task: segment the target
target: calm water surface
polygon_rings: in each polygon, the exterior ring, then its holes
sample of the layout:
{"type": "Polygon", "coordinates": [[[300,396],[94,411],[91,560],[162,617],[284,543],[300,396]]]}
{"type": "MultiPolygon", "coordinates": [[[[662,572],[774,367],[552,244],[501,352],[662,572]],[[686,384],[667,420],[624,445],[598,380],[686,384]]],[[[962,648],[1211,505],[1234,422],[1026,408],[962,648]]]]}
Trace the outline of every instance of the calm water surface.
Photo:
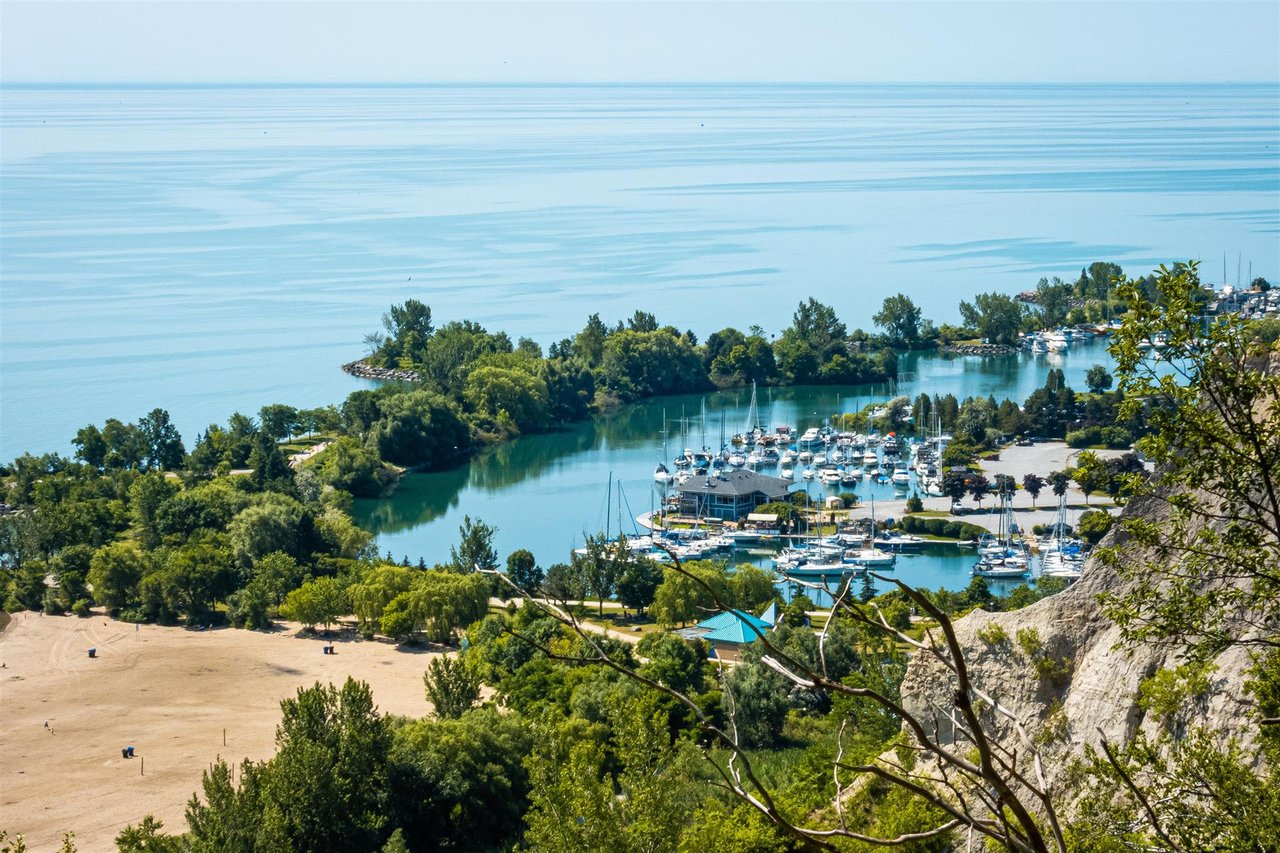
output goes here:
{"type": "MultiPolygon", "coordinates": [[[[543,566],[566,560],[572,548],[583,545],[584,535],[605,530],[635,532],[634,517],[652,508],[660,497],[651,477],[658,460],[671,457],[684,448],[705,445],[700,420],[703,396],[666,397],[635,404],[551,434],[529,436],[498,447],[457,468],[442,472],[406,476],[391,499],[356,501],[356,521],[378,535],[379,549],[416,562],[420,556],[430,564],[447,560],[465,514],[498,526],[495,544],[502,558],[517,548],[529,548],[543,566]],[[616,490],[610,500],[608,482],[622,483],[623,506],[619,507],[616,490]],[[664,457],[662,433],[664,414],[671,432],[664,457]],[[694,420],[681,435],[681,414],[694,420]]],[[[900,394],[932,393],[1023,399],[1043,383],[1049,368],[1061,368],[1072,385],[1084,388],[1084,372],[1094,363],[1110,364],[1103,342],[1094,342],[1054,356],[1018,355],[998,358],[913,356],[903,360],[910,373],[895,389],[900,394]]],[[[775,425],[786,423],[802,429],[825,424],[831,413],[856,411],[891,394],[888,386],[760,388],[757,399],[762,418],[775,425]]],[[[929,587],[963,588],[968,582],[974,553],[940,547],[920,556],[900,557],[895,574],[907,581],[929,587]]],[[[721,417],[729,436],[746,427],[751,393],[747,388],[706,395],[706,445],[719,448],[721,417]]],[[[864,501],[893,499],[895,488],[865,479],[856,488],[832,488],[796,480],[818,502],[825,495],[854,490],[864,501]]],[[[766,565],[768,555],[741,551],[733,559],[766,565]]]]}
{"type": "Polygon", "coordinates": [[[388,305],[415,296],[431,305],[440,321],[468,318],[547,344],[575,331],[593,310],[612,323],[641,307],[702,337],[729,324],[781,331],[798,300],[811,294],[835,306],[850,326],[867,326],[886,293],[905,291],[938,321],[955,320],[957,301],[982,290],[1026,290],[1045,274],[1072,277],[1091,260],[1114,260],[1135,274],[1176,258],[1203,257],[1215,281],[1224,251],[1258,274],[1278,278],[1280,102],[1272,86],[1196,85],[1142,86],[730,85],[680,86],[203,87],[0,87],[0,456],[68,449],[76,428],[111,417],[133,420],[157,405],[169,409],[188,440],[208,423],[276,401],[308,407],[337,401],[358,384],[336,366],[361,354],[361,340],[388,305]]]}

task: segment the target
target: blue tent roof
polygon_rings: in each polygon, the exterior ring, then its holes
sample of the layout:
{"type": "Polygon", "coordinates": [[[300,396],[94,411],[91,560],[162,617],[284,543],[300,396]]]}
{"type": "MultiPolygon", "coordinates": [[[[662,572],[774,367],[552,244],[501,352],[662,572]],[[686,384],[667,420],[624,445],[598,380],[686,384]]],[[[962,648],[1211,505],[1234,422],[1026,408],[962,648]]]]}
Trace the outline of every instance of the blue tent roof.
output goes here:
{"type": "Polygon", "coordinates": [[[697,628],[712,631],[744,622],[754,625],[762,630],[766,630],[772,625],[765,621],[748,613],[734,610],[717,614],[697,624],[697,628]]]}
{"type": "Polygon", "coordinates": [[[771,624],[763,619],[740,611],[728,611],[709,618],[698,624],[698,628],[708,631],[701,638],[709,642],[721,642],[733,644],[746,644],[754,641],[762,634],[770,631],[771,624]]]}

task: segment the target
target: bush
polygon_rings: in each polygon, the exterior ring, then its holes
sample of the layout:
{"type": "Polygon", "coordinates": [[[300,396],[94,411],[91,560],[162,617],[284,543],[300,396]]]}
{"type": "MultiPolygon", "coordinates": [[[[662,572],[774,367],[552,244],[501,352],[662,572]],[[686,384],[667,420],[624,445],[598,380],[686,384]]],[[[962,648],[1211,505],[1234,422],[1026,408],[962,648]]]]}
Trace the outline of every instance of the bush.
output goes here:
{"type": "Polygon", "coordinates": [[[1007,633],[1003,627],[997,623],[993,622],[978,631],[978,636],[987,646],[994,646],[1006,644],[1009,638],[1007,633]]]}
{"type": "Polygon", "coordinates": [[[907,513],[917,513],[923,511],[923,501],[919,494],[914,492],[907,500],[905,508],[907,513]]]}
{"type": "Polygon", "coordinates": [[[975,539],[987,532],[984,528],[964,522],[954,521],[944,518],[921,517],[908,515],[900,520],[898,528],[907,533],[922,534],[957,539],[975,539]]]}
{"type": "Polygon", "coordinates": [[[1131,447],[1133,440],[1132,435],[1124,428],[1113,426],[1100,427],[1095,425],[1067,432],[1065,438],[1066,443],[1072,448],[1082,448],[1100,445],[1115,449],[1131,447]]]}
{"type": "Polygon", "coordinates": [[[1112,516],[1104,511],[1087,511],[1079,518],[1079,535],[1090,544],[1097,544],[1110,529],[1114,520],[1112,516]]]}
{"type": "Polygon", "coordinates": [[[91,605],[88,599],[81,598],[75,601],[71,608],[71,612],[75,615],[82,618],[91,616],[91,605]]]}

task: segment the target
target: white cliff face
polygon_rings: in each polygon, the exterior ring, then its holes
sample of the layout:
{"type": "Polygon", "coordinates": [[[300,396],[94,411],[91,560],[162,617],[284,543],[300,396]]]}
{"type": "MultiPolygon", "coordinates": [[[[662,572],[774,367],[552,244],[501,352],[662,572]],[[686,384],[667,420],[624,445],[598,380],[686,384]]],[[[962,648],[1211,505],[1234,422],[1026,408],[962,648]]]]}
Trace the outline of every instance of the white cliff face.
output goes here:
{"type": "MultiPolygon", "coordinates": [[[[1139,684],[1162,668],[1172,668],[1184,662],[1173,648],[1150,646],[1120,648],[1120,631],[1103,613],[1096,599],[1101,592],[1120,590],[1122,582],[1111,568],[1090,559],[1085,576],[1066,591],[1009,614],[975,611],[954,623],[973,684],[1014,714],[1032,738],[1046,738],[1047,776],[1057,777],[1086,744],[1097,746],[1104,735],[1111,744],[1120,744],[1142,729],[1154,732],[1161,724],[1137,706],[1139,684]],[[1058,671],[1042,676],[1017,640],[1018,631],[1033,629],[1040,640],[1040,655],[1067,660],[1058,671]],[[1003,630],[1006,640],[992,643],[996,625],[1003,630]]],[[[1251,742],[1248,714],[1251,702],[1242,690],[1250,656],[1238,646],[1218,656],[1208,700],[1191,711],[1186,724],[1240,736],[1245,745],[1251,742]]],[[[951,712],[955,678],[940,662],[923,653],[915,654],[902,685],[903,705],[909,712],[936,723],[942,742],[951,741],[951,712]]],[[[1017,743],[1013,722],[990,713],[984,715],[1004,743],[1017,743]]],[[[1133,500],[1124,514],[1158,515],[1157,502],[1133,500]]],[[[1110,534],[1103,544],[1113,544],[1110,534]]]]}

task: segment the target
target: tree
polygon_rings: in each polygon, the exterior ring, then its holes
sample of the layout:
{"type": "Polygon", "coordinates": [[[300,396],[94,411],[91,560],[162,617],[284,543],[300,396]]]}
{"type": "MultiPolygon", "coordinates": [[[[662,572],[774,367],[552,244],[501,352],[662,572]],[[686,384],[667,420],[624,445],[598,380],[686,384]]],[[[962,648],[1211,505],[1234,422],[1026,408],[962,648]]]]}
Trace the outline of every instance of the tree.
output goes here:
{"type": "Polygon", "coordinates": [[[1096,510],[1086,512],[1081,515],[1076,528],[1077,533],[1090,544],[1097,544],[1110,529],[1114,520],[1112,516],[1105,511],[1096,510]]]}
{"type": "Polygon", "coordinates": [[[317,461],[317,465],[320,477],[323,482],[358,497],[376,497],[381,495],[394,476],[383,467],[376,453],[372,451],[350,436],[341,436],[330,443],[317,461]]]}
{"type": "Polygon", "coordinates": [[[922,312],[907,295],[899,293],[893,296],[886,297],[879,312],[873,316],[873,322],[884,330],[893,346],[908,346],[919,339],[919,328],[922,312]]]}
{"type": "Polygon", "coordinates": [[[180,434],[171,421],[169,413],[164,409],[156,408],[138,421],[138,430],[146,448],[145,456],[147,467],[164,470],[174,470],[182,468],[186,452],[180,434]]]}
{"type": "Polygon", "coordinates": [[[517,549],[508,556],[506,564],[506,572],[508,577],[517,588],[530,595],[536,595],[541,587],[544,577],[543,570],[536,565],[536,561],[533,554],[525,549],[517,549]]]}
{"type": "Polygon", "coordinates": [[[587,593],[587,584],[580,565],[575,561],[568,564],[562,563],[555,564],[548,568],[545,579],[542,585],[542,593],[550,599],[561,602],[581,601],[587,593]]]}
{"type": "Polygon", "coordinates": [[[1065,495],[1071,481],[1071,475],[1065,471],[1054,471],[1049,474],[1047,478],[1047,482],[1051,487],[1054,495],[1060,498],[1065,495]]]}
{"type": "Polygon", "coordinates": [[[523,432],[544,428],[549,420],[549,407],[547,383],[542,379],[523,370],[482,365],[472,370],[467,379],[463,395],[471,409],[497,420],[503,412],[523,432]]]}
{"type": "Polygon", "coordinates": [[[1036,305],[1039,311],[1041,323],[1046,327],[1055,327],[1064,322],[1072,306],[1074,291],[1073,285],[1062,281],[1056,276],[1051,280],[1043,277],[1039,280],[1036,290],[1036,305]]]}
{"type": "Polygon", "coordinates": [[[1105,485],[1106,475],[1105,466],[1093,451],[1082,451],[1077,458],[1077,464],[1072,473],[1072,478],[1084,494],[1088,503],[1089,496],[1101,486],[1105,485]]]}
{"type": "Polygon", "coordinates": [[[1270,282],[1264,277],[1256,277],[1251,283],[1251,289],[1264,293],[1269,291],[1272,288],[1270,282]]]}
{"type": "Polygon", "coordinates": [[[970,474],[967,481],[968,492],[980,506],[983,499],[990,495],[992,488],[991,484],[986,477],[980,474],[970,474]]]}
{"type": "Polygon", "coordinates": [[[1086,373],[1086,384],[1091,393],[1096,394],[1100,394],[1106,391],[1112,386],[1113,378],[1103,365],[1092,365],[1086,373]]]}
{"type": "Polygon", "coordinates": [[[248,460],[251,471],[251,480],[257,489],[264,490],[288,491],[293,479],[293,472],[277,444],[264,430],[260,430],[253,439],[253,448],[248,460]]]}
{"type": "Polygon", "coordinates": [[[1016,342],[1018,334],[1022,331],[1026,314],[1026,307],[1007,294],[993,293],[977,294],[973,303],[960,301],[959,308],[966,325],[975,329],[981,337],[993,343],[1012,344],[1016,342]]]}
{"type": "Polygon", "coordinates": [[[1022,486],[1032,499],[1034,507],[1040,493],[1046,483],[1045,479],[1039,475],[1034,473],[1027,473],[1022,480],[1022,486]]]}
{"type": "MultiPolygon", "coordinates": [[[[267,763],[259,779],[262,805],[260,835],[266,849],[310,850],[319,853],[376,849],[385,835],[389,792],[386,763],[392,738],[385,720],[377,713],[368,685],[349,678],[340,689],[328,684],[299,690],[295,698],[282,701],[282,720],[276,732],[277,754],[267,763]]],[[[192,810],[200,811],[194,798],[187,811],[193,832],[204,816],[191,821],[192,810]]]]}
{"type": "Polygon", "coordinates": [[[163,822],[148,814],[138,825],[129,825],[117,835],[114,841],[118,853],[182,853],[188,849],[180,837],[167,835],[162,832],[163,822]]]}
{"type": "Polygon", "coordinates": [[[520,840],[524,816],[528,809],[529,779],[523,761],[533,749],[529,724],[517,715],[479,708],[454,720],[417,720],[398,727],[394,735],[389,771],[393,778],[391,811],[407,839],[414,841],[416,849],[449,850],[511,850],[520,840]]]}
{"type": "Polygon", "coordinates": [[[725,716],[732,720],[734,739],[738,745],[748,748],[770,747],[780,738],[787,711],[787,684],[780,674],[758,662],[736,665],[724,678],[722,709],[725,716]]]}
{"type": "Polygon", "coordinates": [[[617,581],[617,593],[619,601],[623,606],[641,613],[653,603],[657,588],[662,581],[663,575],[661,567],[643,555],[631,555],[631,559],[627,561],[617,581]]]}
{"type": "Polygon", "coordinates": [[[640,667],[640,673],[660,684],[682,693],[693,694],[701,693],[704,689],[708,655],[705,645],[701,640],[690,640],[665,632],[645,634],[636,647],[636,653],[648,661],[640,667]]]}
{"type": "Polygon", "coordinates": [[[460,417],[455,406],[442,396],[430,391],[418,390],[391,395],[379,403],[380,416],[371,429],[372,440],[377,446],[382,458],[397,464],[436,467],[456,458],[470,446],[470,432],[460,417]]]}
{"type": "Polygon", "coordinates": [[[298,534],[304,515],[303,507],[293,499],[272,493],[261,497],[263,502],[244,508],[227,524],[227,536],[233,551],[241,565],[248,567],[258,558],[277,551],[296,555],[299,542],[298,534]]]}
{"type": "Polygon", "coordinates": [[[78,430],[73,442],[77,449],[75,457],[96,468],[102,468],[108,451],[107,445],[102,433],[97,426],[90,424],[78,430]]]}
{"type": "Polygon", "coordinates": [[[152,472],[138,477],[129,488],[129,503],[131,515],[139,528],[143,545],[148,548],[154,548],[159,544],[160,536],[157,517],[160,509],[163,504],[179,492],[179,486],[158,472],[152,472]]]}
{"type": "Polygon", "coordinates": [[[463,659],[441,655],[433,659],[424,673],[424,682],[427,698],[431,703],[438,719],[456,719],[472,708],[480,697],[480,680],[463,659]]]}
{"type": "Polygon", "coordinates": [[[115,542],[99,548],[93,555],[88,575],[88,581],[93,590],[95,600],[106,607],[109,612],[115,613],[129,604],[134,598],[145,570],[146,564],[143,554],[134,544],[126,542],[115,542]]]}
{"type": "Polygon", "coordinates": [[[1130,310],[1112,345],[1124,418],[1143,412],[1151,431],[1136,445],[1157,472],[1151,477],[1136,473],[1127,476],[1128,493],[1168,506],[1168,518],[1159,524],[1139,517],[1119,522],[1126,535],[1148,550],[1140,560],[1125,560],[1118,549],[1102,554],[1130,586],[1104,599],[1106,613],[1120,625],[1126,642],[1189,642],[1196,657],[1207,658],[1234,644],[1276,646],[1274,614],[1280,613],[1280,585],[1273,569],[1280,561],[1280,431],[1280,380],[1274,346],[1255,342],[1247,323],[1232,314],[1206,326],[1200,319],[1200,284],[1195,263],[1158,269],[1150,295],[1134,280],[1122,282],[1117,291],[1130,310]],[[1159,362],[1151,358],[1144,344],[1159,334],[1168,342],[1159,362]]]}
{"type": "Polygon", "coordinates": [[[298,588],[288,593],[280,607],[280,613],[284,618],[299,622],[308,628],[313,628],[317,625],[323,625],[326,630],[343,614],[351,612],[345,588],[335,577],[320,577],[308,581],[298,588]]]}
{"type": "Polygon", "coordinates": [[[609,540],[602,536],[587,535],[586,540],[585,555],[574,554],[573,559],[579,566],[589,592],[598,598],[599,615],[603,615],[603,604],[605,599],[612,597],[618,581],[629,560],[629,553],[625,538],[621,537],[615,540],[609,540]]]}
{"type": "Polygon", "coordinates": [[[292,435],[298,426],[298,410],[294,407],[282,404],[270,404],[261,408],[259,412],[259,421],[261,428],[272,440],[277,441],[284,439],[292,435]]]}
{"type": "Polygon", "coordinates": [[[498,554],[491,542],[498,529],[491,526],[478,519],[474,523],[468,514],[459,529],[460,541],[456,547],[451,547],[451,566],[455,572],[468,573],[477,571],[488,572],[496,571],[498,567],[498,554]]]}

